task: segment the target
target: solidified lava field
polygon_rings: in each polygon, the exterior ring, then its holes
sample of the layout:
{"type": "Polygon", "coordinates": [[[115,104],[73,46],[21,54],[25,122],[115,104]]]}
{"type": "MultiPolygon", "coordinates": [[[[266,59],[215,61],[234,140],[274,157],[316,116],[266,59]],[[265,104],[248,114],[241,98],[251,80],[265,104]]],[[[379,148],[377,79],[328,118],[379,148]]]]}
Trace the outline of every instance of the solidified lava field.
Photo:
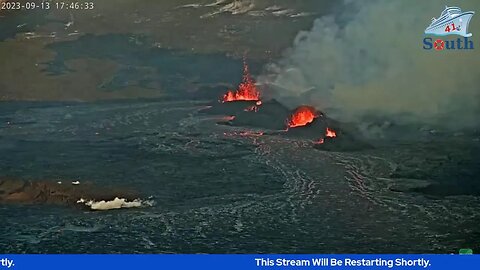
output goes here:
{"type": "Polygon", "coordinates": [[[128,185],[141,194],[142,199],[155,202],[139,208],[108,211],[92,211],[56,205],[1,204],[2,232],[0,250],[7,253],[195,253],[200,252],[223,253],[307,253],[352,252],[356,253],[385,252],[389,253],[412,252],[453,252],[460,246],[479,247],[478,211],[480,204],[478,188],[478,137],[466,134],[460,135],[422,133],[422,141],[405,141],[357,151],[323,151],[311,139],[281,134],[277,130],[217,124],[226,116],[201,113],[207,107],[205,102],[156,100],[147,102],[53,103],[38,105],[19,102],[2,103],[0,135],[1,145],[0,168],[4,174],[29,179],[41,179],[89,181],[104,188],[128,185]],[[269,132],[273,135],[258,135],[269,132]]]}

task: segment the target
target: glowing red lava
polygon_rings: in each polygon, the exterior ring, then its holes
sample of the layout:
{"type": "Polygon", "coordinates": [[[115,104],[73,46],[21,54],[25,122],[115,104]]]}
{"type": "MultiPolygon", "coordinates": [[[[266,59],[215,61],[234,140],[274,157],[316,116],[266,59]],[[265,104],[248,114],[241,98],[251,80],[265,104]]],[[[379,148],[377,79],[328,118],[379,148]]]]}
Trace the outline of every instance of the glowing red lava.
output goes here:
{"type": "Polygon", "coordinates": [[[316,141],[314,141],[314,144],[323,144],[324,143],[324,139],[322,138],[316,141]]]}
{"type": "Polygon", "coordinates": [[[304,126],[314,121],[314,119],[318,117],[318,114],[315,108],[310,106],[299,106],[293,113],[290,117],[287,124],[289,128],[304,126]]]}
{"type": "MultiPolygon", "coordinates": [[[[337,136],[336,132],[332,129],[327,127],[326,129],[325,138],[327,137],[329,138],[333,138],[337,137],[337,136]]],[[[326,141],[324,140],[326,139],[322,138],[316,141],[314,141],[314,144],[322,144],[326,141]]]]}
{"type": "Polygon", "coordinates": [[[326,130],[325,138],[326,137],[334,138],[338,136],[337,135],[335,131],[334,130],[327,127],[326,130]]]}
{"type": "Polygon", "coordinates": [[[237,90],[233,91],[234,90],[229,90],[223,97],[222,102],[241,101],[260,101],[260,105],[261,103],[260,98],[260,94],[255,84],[255,81],[251,77],[248,66],[244,61],[243,79],[239,86],[237,90]]]}

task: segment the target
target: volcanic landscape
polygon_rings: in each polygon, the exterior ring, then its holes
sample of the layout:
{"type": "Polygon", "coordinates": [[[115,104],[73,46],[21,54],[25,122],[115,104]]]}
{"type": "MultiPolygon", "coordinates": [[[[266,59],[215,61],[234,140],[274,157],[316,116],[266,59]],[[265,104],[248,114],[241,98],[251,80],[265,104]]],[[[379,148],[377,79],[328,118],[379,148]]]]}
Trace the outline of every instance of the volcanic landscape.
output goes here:
{"type": "Polygon", "coordinates": [[[458,246],[478,247],[478,212],[480,190],[475,178],[478,174],[478,134],[460,134],[436,133],[416,127],[392,125],[391,129],[409,129],[417,135],[415,141],[408,138],[396,142],[366,139],[352,125],[335,121],[314,107],[302,105],[290,110],[274,99],[265,100],[245,65],[243,79],[237,89],[227,91],[216,101],[172,101],[164,100],[81,103],[39,103],[17,102],[3,104],[1,133],[2,169],[10,175],[21,175],[26,179],[51,178],[50,183],[41,185],[37,180],[27,183],[4,179],[0,181],[3,235],[0,247],[5,252],[78,252],[140,253],[160,252],[216,253],[271,252],[452,252],[458,246]],[[99,211],[86,201],[112,201],[121,198],[127,210],[99,211]]]}
{"type": "MultiPolygon", "coordinates": [[[[186,1],[161,1],[163,13],[150,9],[146,1],[133,12],[112,10],[104,6],[98,9],[98,14],[78,15],[43,14],[0,17],[13,30],[0,32],[0,48],[28,48],[14,60],[2,63],[0,82],[0,253],[450,253],[462,248],[480,249],[480,135],[477,128],[451,129],[450,123],[401,122],[398,118],[377,114],[350,121],[336,117],[334,113],[305,99],[285,99],[275,94],[278,86],[261,82],[257,79],[272,56],[278,58],[295,34],[332,7],[322,1],[258,1],[202,1],[196,5],[186,1]],[[271,25],[290,26],[273,44],[270,40],[271,25]],[[126,26],[113,34],[111,27],[128,20],[126,26]],[[161,35],[176,26],[178,35],[161,35]],[[113,23],[103,20],[109,13],[113,23]],[[156,35],[145,35],[151,28],[156,35]],[[220,49],[210,44],[225,44],[220,49]],[[197,35],[198,27],[206,33],[197,35]]],[[[128,8],[131,2],[119,0],[119,4],[128,8]]]]}

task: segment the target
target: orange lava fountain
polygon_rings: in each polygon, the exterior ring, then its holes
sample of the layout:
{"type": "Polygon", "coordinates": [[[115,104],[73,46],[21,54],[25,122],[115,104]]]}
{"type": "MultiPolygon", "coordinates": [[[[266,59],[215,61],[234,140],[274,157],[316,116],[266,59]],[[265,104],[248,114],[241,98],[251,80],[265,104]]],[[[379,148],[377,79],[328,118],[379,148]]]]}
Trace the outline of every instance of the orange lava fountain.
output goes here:
{"type": "Polygon", "coordinates": [[[317,112],[315,108],[310,106],[299,106],[293,113],[290,117],[287,124],[289,129],[290,128],[304,126],[314,121],[314,119],[318,117],[318,116],[317,112]]]}
{"type": "Polygon", "coordinates": [[[260,101],[260,93],[257,88],[254,81],[250,75],[248,66],[244,60],[243,79],[239,86],[237,90],[233,91],[234,90],[229,90],[223,97],[222,102],[243,101],[260,101]]]}

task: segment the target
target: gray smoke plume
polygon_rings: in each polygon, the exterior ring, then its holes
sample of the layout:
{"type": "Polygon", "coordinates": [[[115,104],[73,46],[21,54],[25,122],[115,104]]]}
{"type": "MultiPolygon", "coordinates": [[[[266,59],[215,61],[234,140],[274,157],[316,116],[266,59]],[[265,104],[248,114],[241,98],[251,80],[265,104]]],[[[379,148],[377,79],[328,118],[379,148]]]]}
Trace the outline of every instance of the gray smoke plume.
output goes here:
{"type": "MultiPolygon", "coordinates": [[[[468,126],[480,122],[477,118],[480,105],[480,20],[479,14],[474,15],[470,24],[469,32],[473,33],[474,50],[436,51],[423,49],[424,30],[431,22],[432,17],[438,18],[445,7],[444,1],[424,0],[364,0],[362,1],[345,1],[340,13],[316,19],[311,30],[299,33],[291,49],[287,51],[283,60],[268,67],[265,75],[259,77],[260,82],[272,85],[279,89],[276,98],[292,103],[305,103],[314,105],[344,120],[354,120],[372,113],[391,117],[408,115],[410,120],[426,122],[442,118],[442,122],[460,126],[468,126]]],[[[460,2],[462,11],[480,11],[480,0],[469,0],[460,2]]],[[[446,39],[455,39],[461,36],[451,36],[446,39]]]]}

